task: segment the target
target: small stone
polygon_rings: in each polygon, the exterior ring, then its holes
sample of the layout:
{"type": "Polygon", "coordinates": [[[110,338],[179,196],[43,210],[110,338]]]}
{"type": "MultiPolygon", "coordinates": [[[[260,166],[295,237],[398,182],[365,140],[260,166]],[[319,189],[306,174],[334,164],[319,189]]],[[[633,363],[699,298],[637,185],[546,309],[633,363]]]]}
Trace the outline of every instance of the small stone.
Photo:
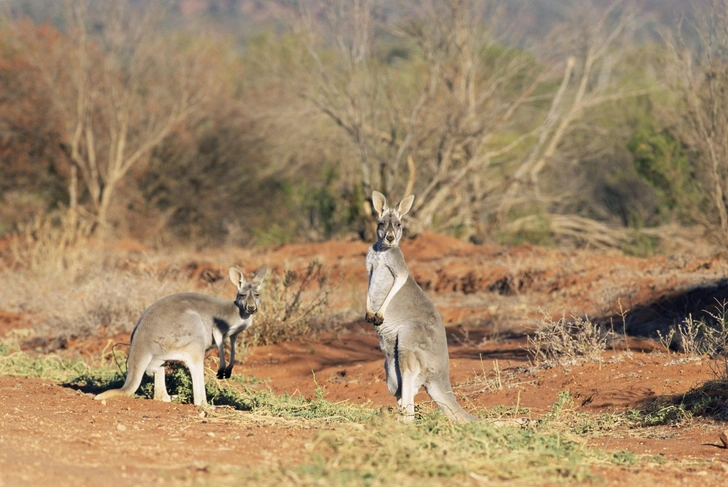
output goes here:
{"type": "Polygon", "coordinates": [[[208,431],[207,436],[214,437],[215,437],[215,433],[213,432],[209,432],[208,431]]]}
{"type": "Polygon", "coordinates": [[[100,405],[106,406],[107,402],[104,398],[100,403],[102,404],[100,405]]]}
{"type": "Polygon", "coordinates": [[[117,430],[121,431],[125,431],[127,429],[126,426],[120,423],[118,424],[117,425],[117,430]]]}

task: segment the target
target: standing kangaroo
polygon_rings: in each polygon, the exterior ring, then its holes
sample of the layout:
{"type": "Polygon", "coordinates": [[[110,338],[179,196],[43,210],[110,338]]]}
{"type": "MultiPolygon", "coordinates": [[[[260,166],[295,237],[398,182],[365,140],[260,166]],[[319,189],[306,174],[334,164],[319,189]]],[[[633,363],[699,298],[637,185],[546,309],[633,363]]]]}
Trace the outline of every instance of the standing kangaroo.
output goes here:
{"type": "Polygon", "coordinates": [[[478,419],[465,411],[458,403],[452,391],[449,376],[449,360],[445,328],[439,313],[411,275],[398,245],[402,235],[401,218],[411,209],[415,195],[406,196],[394,209],[387,208],[385,196],[375,190],[372,194],[373,207],[378,214],[377,241],[368,251],[366,265],[369,277],[366,310],[366,321],[373,323],[380,339],[380,346],[385,355],[386,384],[389,392],[396,397],[399,408],[405,412],[405,421],[412,421],[414,417],[414,398],[421,385],[427,392],[449,419],[459,422],[473,421],[478,419]]]}
{"type": "Polygon", "coordinates": [[[166,391],[164,362],[171,360],[183,361],[191,373],[194,405],[207,405],[204,378],[204,359],[206,351],[217,345],[219,356],[218,378],[230,378],[234,364],[236,339],[239,333],[247,329],[252,323],[252,316],[258,309],[260,288],[268,269],[264,264],[250,282],[246,281],[243,272],[236,267],[229,267],[229,277],[238,290],[233,302],[206,295],[194,293],[182,293],[170,295],[155,302],[144,311],[131,335],[131,348],[127,363],[127,376],[122,388],[109,390],[97,395],[94,399],[100,400],[123,395],[132,396],[140,385],[144,372],[154,376],[154,399],[169,402],[171,398],[166,391]],[[227,337],[230,341],[230,363],[225,366],[224,342],[227,337]]]}

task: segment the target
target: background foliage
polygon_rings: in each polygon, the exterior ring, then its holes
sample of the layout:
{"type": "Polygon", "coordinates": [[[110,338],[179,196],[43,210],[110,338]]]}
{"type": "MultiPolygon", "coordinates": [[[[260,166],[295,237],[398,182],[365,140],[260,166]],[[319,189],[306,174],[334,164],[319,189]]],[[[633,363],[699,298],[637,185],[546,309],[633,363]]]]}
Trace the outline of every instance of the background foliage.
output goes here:
{"type": "Polygon", "coordinates": [[[370,210],[366,198],[374,188],[396,199],[411,191],[418,196],[410,217],[410,231],[435,230],[478,242],[519,242],[620,248],[634,253],[651,253],[665,247],[664,227],[694,233],[700,227],[720,245],[726,245],[725,190],[728,165],[720,156],[725,145],[723,104],[718,103],[727,64],[719,54],[726,2],[696,2],[688,8],[681,2],[525,2],[328,0],[257,2],[250,0],[170,1],[159,11],[156,2],[49,2],[5,1],[0,19],[0,236],[24,230],[40,216],[70,211],[98,236],[137,239],[151,246],[265,245],[340,237],[370,237],[370,210]],[[135,19],[153,27],[154,36],[134,31],[135,19]]]}

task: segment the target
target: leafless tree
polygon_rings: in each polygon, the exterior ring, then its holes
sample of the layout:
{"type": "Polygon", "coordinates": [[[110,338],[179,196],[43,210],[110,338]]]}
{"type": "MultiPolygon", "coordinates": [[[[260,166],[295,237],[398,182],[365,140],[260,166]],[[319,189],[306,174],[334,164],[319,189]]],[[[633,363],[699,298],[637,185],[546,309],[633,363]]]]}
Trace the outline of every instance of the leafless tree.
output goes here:
{"type": "Polygon", "coordinates": [[[500,200],[496,222],[503,223],[512,207],[527,201],[543,201],[548,198],[543,193],[540,175],[550,164],[581,156],[578,154],[564,154],[562,144],[589,112],[596,110],[603,105],[627,98],[644,95],[655,89],[654,85],[630,89],[620,87],[613,72],[624,62],[626,51],[623,47],[630,42],[633,33],[637,26],[640,2],[630,2],[626,0],[613,0],[604,6],[596,2],[574,2],[571,18],[553,34],[552,56],[563,56],[563,75],[543,123],[538,129],[537,141],[512,175],[500,200]]]}
{"type": "Polygon", "coordinates": [[[728,58],[728,0],[714,0],[694,4],[693,16],[683,18],[676,35],[665,34],[673,63],[668,73],[668,85],[679,95],[681,103],[672,114],[675,134],[682,143],[688,147],[691,156],[695,163],[699,179],[711,200],[716,214],[707,219],[717,224],[721,246],[728,246],[728,157],[728,58]]]}
{"type": "Polygon", "coordinates": [[[625,0],[615,0],[605,6],[575,4],[568,28],[552,36],[553,43],[537,52],[506,48],[499,41],[497,28],[500,11],[498,3],[470,0],[421,0],[385,10],[373,0],[346,2],[328,1],[321,11],[328,13],[322,30],[311,10],[305,10],[308,21],[308,51],[312,59],[314,88],[305,94],[310,101],[347,133],[357,149],[364,193],[375,188],[404,195],[414,189],[418,196],[412,211],[415,231],[434,224],[443,231],[458,228],[461,236],[487,231],[487,226],[502,225],[513,206],[543,199],[540,176],[560,151],[563,142],[584,114],[600,105],[648,92],[648,87],[629,90],[615,88],[614,66],[619,63],[621,42],[635,25],[637,6],[625,0]],[[409,49],[418,66],[413,79],[403,79],[395,63],[381,62],[383,47],[375,43],[374,29],[383,29],[409,49]],[[327,41],[337,47],[336,62],[322,57],[327,41]],[[374,19],[388,18],[388,23],[376,23],[374,19]]]}
{"type": "Polygon", "coordinates": [[[127,0],[92,2],[84,0],[66,0],[67,36],[57,43],[53,52],[33,52],[33,41],[19,34],[16,40],[26,51],[45,81],[62,120],[63,144],[72,165],[69,187],[71,209],[76,211],[80,198],[77,180],[81,181],[87,193],[98,234],[103,236],[109,229],[109,211],[119,185],[133,167],[143,162],[176,125],[188,119],[212,92],[203,48],[196,46],[183,46],[164,34],[160,26],[165,11],[163,1],[132,5],[127,0]]]}
{"type": "Polygon", "coordinates": [[[305,95],[325,114],[348,134],[357,149],[364,193],[368,195],[373,188],[405,194],[415,189],[418,197],[412,212],[415,229],[431,224],[437,212],[441,227],[469,226],[474,209],[488,191],[487,170],[493,159],[508,152],[533,134],[529,130],[506,143],[493,144],[493,136],[510,128],[516,113],[543,79],[537,68],[525,53],[515,50],[506,55],[496,55],[496,41],[483,26],[486,13],[498,14],[492,3],[467,0],[426,0],[390,7],[391,22],[376,24],[373,19],[382,17],[382,7],[371,0],[357,0],[353,2],[326,1],[325,33],[316,33],[316,21],[310,8],[304,11],[308,22],[308,51],[312,59],[314,88],[305,95]],[[396,59],[381,62],[382,46],[375,45],[372,31],[375,27],[398,39],[416,60],[414,78],[398,71],[396,59]],[[335,62],[321,56],[327,41],[338,48],[335,62]]]}

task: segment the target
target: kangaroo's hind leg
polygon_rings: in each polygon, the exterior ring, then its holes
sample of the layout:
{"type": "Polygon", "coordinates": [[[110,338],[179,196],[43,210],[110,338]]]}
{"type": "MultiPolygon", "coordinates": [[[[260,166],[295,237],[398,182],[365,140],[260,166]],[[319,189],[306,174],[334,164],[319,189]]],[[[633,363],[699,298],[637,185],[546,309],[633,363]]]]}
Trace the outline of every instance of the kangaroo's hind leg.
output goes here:
{"type": "Polygon", "coordinates": [[[385,367],[386,383],[388,391],[396,398],[398,406],[401,406],[401,398],[402,394],[401,381],[401,375],[395,359],[394,357],[385,357],[385,367]]]}
{"type": "Polygon", "coordinates": [[[168,393],[166,387],[164,361],[157,359],[153,359],[147,369],[147,373],[154,376],[154,394],[153,399],[165,402],[171,402],[171,398],[168,393]]]}
{"type": "Polygon", "coordinates": [[[384,353],[385,359],[384,365],[387,390],[397,399],[397,403],[401,408],[401,396],[402,392],[401,385],[401,374],[399,366],[398,347],[398,337],[388,339],[384,337],[380,337],[380,347],[384,353]]]}
{"type": "Polygon", "coordinates": [[[197,356],[189,356],[184,362],[190,372],[192,381],[193,395],[193,399],[194,405],[198,406],[207,405],[204,375],[204,351],[197,356]]]}
{"type": "Polygon", "coordinates": [[[420,368],[419,363],[413,353],[407,351],[400,353],[399,365],[401,376],[401,397],[399,404],[404,416],[403,421],[410,422],[414,420],[415,410],[415,403],[414,398],[421,384],[420,380],[420,368]]]}

